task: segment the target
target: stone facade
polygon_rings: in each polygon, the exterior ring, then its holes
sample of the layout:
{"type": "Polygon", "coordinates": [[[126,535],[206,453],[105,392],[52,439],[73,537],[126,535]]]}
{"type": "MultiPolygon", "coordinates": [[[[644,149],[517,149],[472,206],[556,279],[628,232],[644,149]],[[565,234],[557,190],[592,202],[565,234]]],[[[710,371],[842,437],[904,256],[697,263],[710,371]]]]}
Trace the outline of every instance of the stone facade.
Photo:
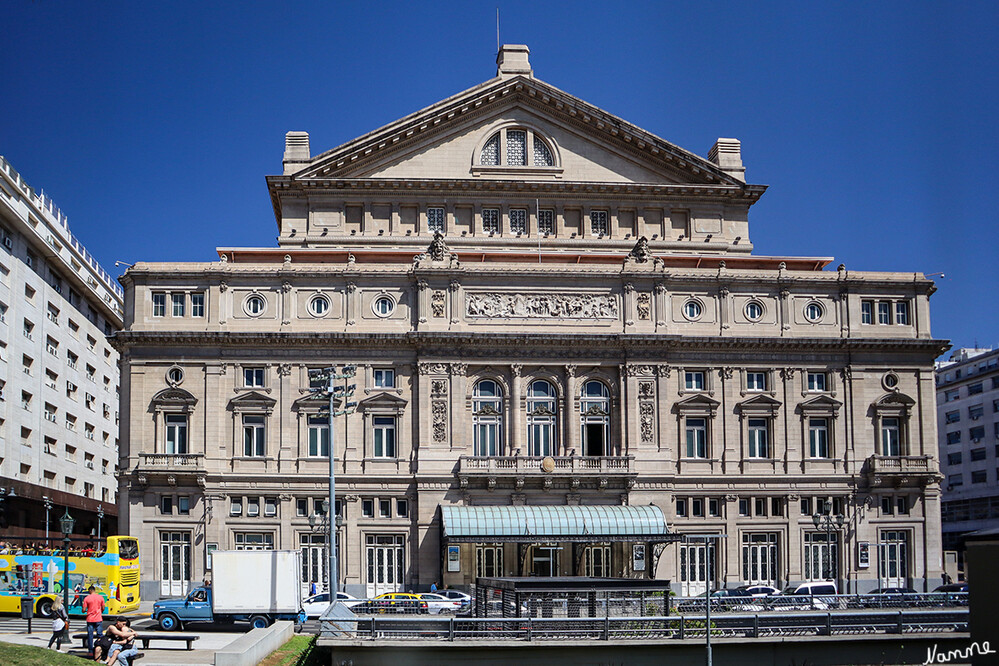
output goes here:
{"type": "Polygon", "coordinates": [[[143,546],[145,594],[178,594],[205,574],[210,548],[303,547],[310,562],[303,577],[321,583],[322,537],[307,524],[328,488],[321,402],[309,393],[308,369],[356,363],[356,413],[335,419],[333,442],[337,482],[340,578],[348,591],[364,595],[441,583],[467,587],[477,575],[624,575],[670,579],[681,593],[699,592],[708,573],[722,586],[750,580],[776,584],[833,576],[848,590],[877,587],[880,541],[887,576],[921,588],[940,580],[940,516],[932,361],[946,345],[930,336],[928,300],[934,285],[920,274],[823,270],[829,259],[753,255],[747,213],[766,187],[746,183],[739,141],[720,138],[705,160],[533,78],[525,47],[503,47],[496,78],[313,158],[305,132],[287,134],[283,174],[267,178],[279,231],[278,248],[220,248],[217,263],[137,264],[125,274],[126,330],[116,339],[123,356],[122,515],[143,546]],[[550,535],[453,544],[441,530],[441,506],[554,506],[649,505],[659,506],[673,532],[728,535],[709,557],[705,545],[634,543],[585,529],[593,538],[569,542],[550,535]],[[892,302],[892,325],[866,324],[871,299],[892,302]],[[812,513],[844,516],[831,534],[814,528],[812,513]],[[194,297],[204,310],[171,316],[170,303],[194,297]],[[883,497],[903,511],[881,512],[883,497]]]}

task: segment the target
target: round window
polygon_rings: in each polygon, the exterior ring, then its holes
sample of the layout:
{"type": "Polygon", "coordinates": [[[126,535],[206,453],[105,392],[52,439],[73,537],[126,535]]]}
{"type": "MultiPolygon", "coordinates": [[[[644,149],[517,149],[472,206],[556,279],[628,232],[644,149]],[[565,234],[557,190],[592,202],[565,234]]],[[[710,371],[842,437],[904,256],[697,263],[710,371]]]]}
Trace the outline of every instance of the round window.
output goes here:
{"type": "Polygon", "coordinates": [[[376,298],[372,304],[372,309],[375,314],[380,317],[387,317],[392,314],[395,308],[395,303],[389,296],[381,296],[376,298]]]}
{"type": "Polygon", "coordinates": [[[806,305],[804,313],[807,320],[811,322],[817,322],[823,318],[823,308],[818,302],[812,302],[806,305]]]}
{"type": "Polygon", "coordinates": [[[683,315],[689,320],[696,320],[702,315],[702,307],[699,301],[693,300],[688,300],[683,306],[683,315]]]}
{"type": "Polygon", "coordinates": [[[176,366],[170,368],[167,373],[167,380],[169,384],[174,385],[178,385],[182,382],[184,378],[184,374],[182,369],[176,366]]]}
{"type": "Polygon", "coordinates": [[[758,301],[754,300],[747,303],[745,310],[745,316],[751,321],[757,321],[762,318],[764,311],[763,305],[758,301]]]}
{"type": "Polygon", "coordinates": [[[888,372],[883,376],[882,381],[883,387],[887,390],[892,391],[898,388],[899,380],[898,375],[893,372],[888,372]]]}
{"type": "Polygon", "coordinates": [[[309,310],[314,316],[321,317],[326,315],[330,308],[330,301],[324,295],[315,295],[310,301],[309,306],[309,310]]]}
{"type": "Polygon", "coordinates": [[[263,313],[266,305],[266,303],[263,297],[259,295],[251,295],[245,300],[244,308],[246,313],[251,316],[258,316],[263,313]]]}

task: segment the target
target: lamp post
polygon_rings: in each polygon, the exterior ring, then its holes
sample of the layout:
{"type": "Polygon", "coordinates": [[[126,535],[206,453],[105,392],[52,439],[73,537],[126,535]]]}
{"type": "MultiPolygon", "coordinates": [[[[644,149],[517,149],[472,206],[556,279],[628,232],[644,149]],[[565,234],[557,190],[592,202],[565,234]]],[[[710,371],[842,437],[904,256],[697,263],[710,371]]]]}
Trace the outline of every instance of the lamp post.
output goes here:
{"type": "Polygon", "coordinates": [[[100,546],[101,538],[101,523],[104,516],[104,511],[103,506],[99,506],[98,511],[97,539],[98,543],[98,547],[100,546]]]}
{"type": "Polygon", "coordinates": [[[827,557],[825,559],[825,577],[828,581],[833,579],[831,534],[834,529],[838,532],[843,526],[845,522],[845,517],[841,513],[834,516],[828,513],[817,513],[812,516],[813,523],[816,528],[824,529],[826,534],[827,557]]]}
{"type": "Polygon", "coordinates": [[[65,511],[64,516],[59,519],[61,532],[65,535],[63,539],[64,545],[64,567],[63,586],[64,606],[68,613],[69,603],[68,595],[69,587],[69,573],[68,564],[70,540],[69,536],[72,532],[74,527],[75,521],[70,515],[67,508],[65,511]]]}
{"type": "Polygon", "coordinates": [[[50,518],[50,511],[53,507],[53,503],[51,499],[47,496],[43,496],[43,502],[45,507],[46,515],[46,521],[45,525],[46,535],[46,548],[50,547],[49,546],[49,540],[50,518]]]}

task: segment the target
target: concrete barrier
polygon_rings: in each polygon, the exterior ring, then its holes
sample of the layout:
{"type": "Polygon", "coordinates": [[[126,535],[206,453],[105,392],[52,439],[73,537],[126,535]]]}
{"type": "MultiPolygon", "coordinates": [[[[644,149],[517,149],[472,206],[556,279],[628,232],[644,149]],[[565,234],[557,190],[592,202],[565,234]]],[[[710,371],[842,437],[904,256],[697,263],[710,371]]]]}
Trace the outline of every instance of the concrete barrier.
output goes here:
{"type": "Polygon", "coordinates": [[[214,662],[215,666],[255,666],[269,654],[289,640],[294,634],[294,623],[287,621],[277,621],[267,628],[259,629],[253,629],[216,652],[214,662]]]}

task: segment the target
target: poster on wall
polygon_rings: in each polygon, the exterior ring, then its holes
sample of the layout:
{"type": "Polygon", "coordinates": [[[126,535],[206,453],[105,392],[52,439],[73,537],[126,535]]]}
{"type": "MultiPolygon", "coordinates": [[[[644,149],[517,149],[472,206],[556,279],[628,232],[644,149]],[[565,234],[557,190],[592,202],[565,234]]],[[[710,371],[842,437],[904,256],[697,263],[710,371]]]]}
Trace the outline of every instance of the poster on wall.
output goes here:
{"type": "Polygon", "coordinates": [[[858,560],[857,564],[858,568],[870,568],[870,546],[869,542],[858,542],[858,560]]]}
{"type": "Polygon", "coordinates": [[[460,547],[456,545],[447,546],[447,572],[460,572],[460,561],[459,557],[460,553],[460,547]]]}
{"type": "Polygon", "coordinates": [[[646,567],[646,555],[645,544],[633,544],[633,571],[645,571],[646,567]]]}

